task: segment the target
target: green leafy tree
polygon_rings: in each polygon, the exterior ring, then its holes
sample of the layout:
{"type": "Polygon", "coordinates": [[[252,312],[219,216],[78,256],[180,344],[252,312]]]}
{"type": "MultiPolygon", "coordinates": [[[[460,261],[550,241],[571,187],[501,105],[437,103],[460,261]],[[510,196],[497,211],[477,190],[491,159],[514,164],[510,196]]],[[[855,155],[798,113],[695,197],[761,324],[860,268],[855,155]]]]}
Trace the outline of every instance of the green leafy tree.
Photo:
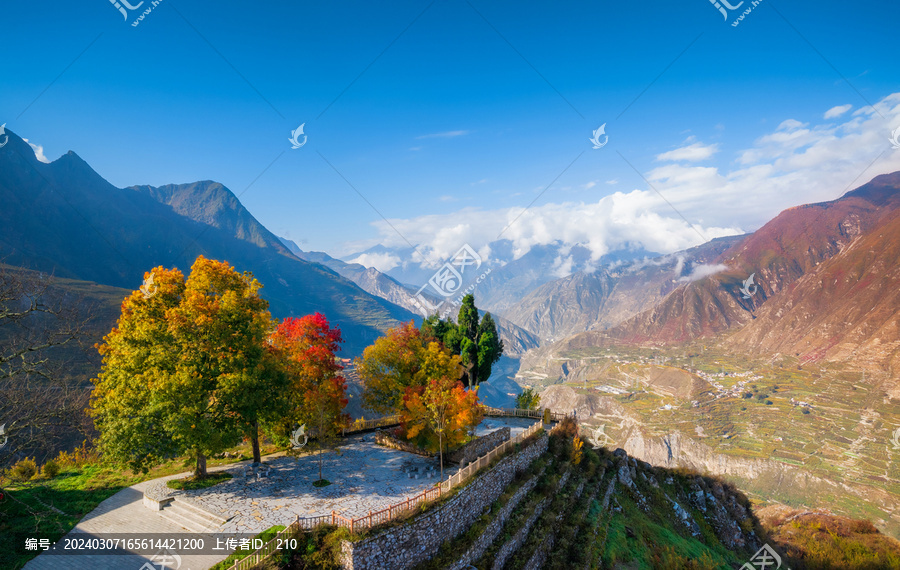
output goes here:
{"type": "Polygon", "coordinates": [[[187,453],[195,462],[195,477],[206,476],[206,457],[237,443],[241,437],[257,438],[259,421],[269,405],[264,395],[277,388],[281,378],[264,373],[272,366],[263,344],[272,325],[267,303],[257,295],[261,287],[249,273],[239,274],[229,264],[198,257],[186,282],[179,271],[157,268],[144,279],[152,277],[156,288],[151,295],[137,290],[124,301],[118,324],[98,347],[103,359],[102,370],[94,382],[91,413],[101,434],[100,443],[107,457],[143,471],[166,457],[187,453]]]}
{"type": "Polygon", "coordinates": [[[423,324],[423,331],[441,341],[448,350],[460,356],[465,372],[463,379],[467,387],[473,387],[490,378],[493,366],[503,354],[503,343],[499,336],[493,317],[488,312],[480,319],[473,295],[469,294],[463,298],[456,323],[441,320],[435,315],[428,317],[423,324]]]}
{"type": "Polygon", "coordinates": [[[534,389],[530,388],[526,388],[523,392],[516,397],[516,406],[518,409],[533,410],[539,409],[540,403],[540,397],[534,389]]]}
{"type": "MultiPolygon", "coordinates": [[[[416,439],[424,448],[434,451],[435,442],[440,456],[441,476],[443,479],[443,454],[445,449],[454,448],[464,443],[470,431],[481,421],[483,414],[478,398],[477,389],[466,390],[463,385],[456,377],[444,374],[430,378],[424,386],[407,388],[401,415],[407,439],[416,439]]],[[[436,343],[431,343],[429,349],[434,347],[436,352],[445,350],[436,343]]]]}
{"type": "Polygon", "coordinates": [[[479,324],[477,334],[477,373],[475,379],[475,385],[480,382],[486,381],[490,378],[493,364],[497,362],[502,355],[503,351],[503,343],[499,336],[495,323],[490,313],[486,313],[479,324]]]}

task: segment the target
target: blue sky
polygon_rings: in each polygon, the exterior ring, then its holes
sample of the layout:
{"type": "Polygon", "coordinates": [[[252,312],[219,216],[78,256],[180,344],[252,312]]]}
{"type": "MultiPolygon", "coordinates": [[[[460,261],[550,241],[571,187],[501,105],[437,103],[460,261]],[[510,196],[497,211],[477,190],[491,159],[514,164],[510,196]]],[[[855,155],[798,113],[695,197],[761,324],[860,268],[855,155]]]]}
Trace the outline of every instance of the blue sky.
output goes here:
{"type": "MultiPolygon", "coordinates": [[[[124,17],[108,0],[2,4],[4,56],[0,61],[0,123],[40,146],[50,161],[73,149],[116,187],[213,179],[227,185],[264,225],[310,249],[342,255],[374,245],[425,244],[422,250],[444,258],[466,242],[481,249],[504,229],[519,251],[554,240],[587,244],[599,255],[629,240],[645,238],[651,251],[672,251],[718,235],[755,229],[787,206],[833,198],[877,174],[900,169],[900,151],[893,152],[888,138],[900,119],[900,67],[894,47],[900,4],[882,0],[852,7],[845,2],[788,3],[763,0],[736,27],[730,24],[751,2],[724,18],[708,0],[541,3],[462,1],[363,3],[161,1],[136,27],[130,24],[151,2],[124,17]],[[292,150],[287,137],[303,122],[308,144],[292,150]],[[592,150],[591,132],[604,122],[610,143],[592,150]]],[[[363,259],[384,269],[399,260],[363,259]]]]}

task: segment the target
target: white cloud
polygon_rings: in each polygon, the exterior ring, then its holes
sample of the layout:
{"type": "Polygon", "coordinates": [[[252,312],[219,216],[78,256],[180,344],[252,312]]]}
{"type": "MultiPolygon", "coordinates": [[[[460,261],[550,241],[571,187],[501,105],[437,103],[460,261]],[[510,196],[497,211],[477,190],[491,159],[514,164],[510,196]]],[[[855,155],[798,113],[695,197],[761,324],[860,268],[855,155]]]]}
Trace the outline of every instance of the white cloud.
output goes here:
{"type": "MultiPolygon", "coordinates": [[[[406,243],[393,228],[411,242],[419,244],[417,248],[422,256],[414,255],[413,261],[431,265],[450,257],[465,242],[476,247],[491,243],[499,238],[511,240],[514,258],[521,257],[534,246],[550,244],[559,241],[565,244],[581,244],[590,251],[594,260],[627,244],[640,243],[648,250],[667,253],[687,248],[702,242],[695,230],[674,214],[654,191],[634,190],[627,193],[617,192],[593,202],[575,202],[553,203],[527,209],[516,207],[497,210],[466,208],[453,213],[422,216],[410,219],[391,219],[389,224],[381,219],[373,223],[382,237],[377,241],[389,247],[403,247],[406,243]]],[[[707,239],[744,232],[740,228],[707,226],[700,229],[707,239]]],[[[563,267],[566,261],[561,259],[558,266],[563,267]]]]}
{"type": "Polygon", "coordinates": [[[679,278],[678,281],[687,282],[695,281],[715,274],[728,269],[727,265],[719,264],[714,264],[710,265],[704,264],[697,264],[689,275],[679,278]]]}
{"type": "Polygon", "coordinates": [[[444,202],[451,202],[456,201],[459,199],[457,197],[450,195],[443,195],[438,198],[439,201],[444,202]]]}
{"type": "Polygon", "coordinates": [[[30,145],[34,152],[37,160],[44,163],[48,163],[52,162],[44,155],[44,150],[43,146],[31,143],[27,138],[21,139],[30,145]]]}
{"type": "Polygon", "coordinates": [[[348,263],[357,263],[367,267],[373,267],[383,273],[388,271],[401,264],[401,259],[397,256],[393,254],[385,252],[386,253],[363,253],[348,263]]]}
{"type": "MultiPolygon", "coordinates": [[[[708,159],[718,152],[718,144],[706,145],[699,142],[683,147],[657,155],[656,161],[684,161],[695,162],[708,159]]],[[[694,139],[690,138],[689,141],[694,139]]]]}
{"type": "Polygon", "coordinates": [[[674,272],[676,275],[680,275],[683,270],[685,262],[685,257],[680,255],[677,258],[677,263],[674,272]]]}
{"type": "Polygon", "coordinates": [[[852,108],[852,104],[848,104],[844,105],[838,106],[833,107],[824,113],[823,119],[829,119],[838,117],[844,114],[852,108]]]}
{"type": "MultiPolygon", "coordinates": [[[[479,248],[500,238],[511,240],[515,256],[525,255],[533,246],[555,243],[580,244],[590,250],[594,259],[629,244],[640,243],[645,249],[665,254],[691,247],[715,237],[739,234],[756,229],[787,208],[802,204],[831,200],[881,174],[900,170],[900,151],[891,151],[888,140],[892,125],[900,124],[900,92],[876,103],[877,113],[871,106],[856,110],[837,123],[807,124],[789,118],[735,155],[736,160],[727,167],[678,162],[663,164],[644,174],[653,187],[614,192],[593,202],[575,201],[544,204],[527,210],[517,207],[486,210],[465,207],[456,212],[389,221],[422,252],[423,261],[435,262],[448,258],[465,242],[479,248]]],[[[402,248],[408,245],[382,220],[373,223],[380,236],[371,242],[402,248]]],[[[566,260],[560,260],[558,268],[563,269],[566,260]]]]}
{"type": "Polygon", "coordinates": [[[595,181],[591,181],[581,186],[584,189],[590,189],[596,186],[597,184],[597,182],[595,181]]]}
{"type": "Polygon", "coordinates": [[[469,131],[465,130],[456,130],[450,131],[428,134],[415,137],[418,140],[422,139],[437,138],[452,138],[469,134],[469,131]]]}

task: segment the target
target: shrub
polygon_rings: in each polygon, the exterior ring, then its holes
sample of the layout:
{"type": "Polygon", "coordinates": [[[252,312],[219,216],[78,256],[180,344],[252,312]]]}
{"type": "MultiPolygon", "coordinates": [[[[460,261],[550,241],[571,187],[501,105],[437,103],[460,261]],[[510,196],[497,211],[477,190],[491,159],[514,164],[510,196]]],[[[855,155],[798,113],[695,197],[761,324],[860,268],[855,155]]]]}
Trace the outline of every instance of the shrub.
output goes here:
{"type": "Polygon", "coordinates": [[[84,440],[81,447],[76,447],[71,453],[63,451],[60,452],[56,460],[62,467],[81,467],[85,465],[99,462],[99,454],[95,448],[89,448],[87,440],[84,440]]]}
{"type": "Polygon", "coordinates": [[[58,474],[61,469],[59,465],[54,459],[49,460],[43,465],[42,470],[43,474],[52,479],[58,474]]]}
{"type": "Polygon", "coordinates": [[[27,481],[36,475],[38,471],[37,465],[33,458],[24,458],[15,464],[10,470],[10,478],[17,481],[27,481]]]}
{"type": "Polygon", "coordinates": [[[578,465],[581,461],[583,456],[582,448],[583,446],[583,442],[578,435],[574,435],[573,442],[571,454],[571,460],[574,465],[578,465]]]}

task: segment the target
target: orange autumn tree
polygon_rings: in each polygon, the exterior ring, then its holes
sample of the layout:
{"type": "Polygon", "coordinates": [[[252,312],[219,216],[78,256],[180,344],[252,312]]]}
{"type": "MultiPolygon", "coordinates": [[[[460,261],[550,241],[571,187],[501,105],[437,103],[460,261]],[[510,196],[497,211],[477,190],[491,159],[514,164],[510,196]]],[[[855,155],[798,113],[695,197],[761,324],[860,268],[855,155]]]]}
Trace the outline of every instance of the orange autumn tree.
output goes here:
{"type": "Polygon", "coordinates": [[[403,406],[403,400],[406,389],[410,387],[422,387],[427,381],[427,372],[423,370],[429,342],[434,340],[431,336],[422,332],[411,321],[389,331],[364,350],[363,356],[355,361],[357,373],[364,383],[363,400],[366,408],[380,414],[396,414],[403,406]]]}
{"type": "Polygon", "coordinates": [[[340,328],[331,326],[325,316],[319,313],[298,318],[285,318],[269,337],[270,346],[284,355],[289,385],[286,393],[289,411],[275,427],[276,434],[285,435],[298,424],[305,424],[310,427],[319,450],[319,479],[322,480],[322,453],[331,443],[349,418],[343,411],[348,402],[346,384],[339,374],[342,368],[335,357],[342,341],[340,328]]]}
{"type": "Polygon", "coordinates": [[[426,349],[421,369],[425,381],[424,385],[406,387],[401,412],[401,422],[407,438],[416,441],[418,446],[439,453],[443,478],[443,454],[445,449],[452,449],[461,445],[468,439],[469,433],[481,420],[483,416],[476,389],[467,390],[459,379],[460,365],[459,356],[451,355],[440,343],[431,342],[426,349]]]}

